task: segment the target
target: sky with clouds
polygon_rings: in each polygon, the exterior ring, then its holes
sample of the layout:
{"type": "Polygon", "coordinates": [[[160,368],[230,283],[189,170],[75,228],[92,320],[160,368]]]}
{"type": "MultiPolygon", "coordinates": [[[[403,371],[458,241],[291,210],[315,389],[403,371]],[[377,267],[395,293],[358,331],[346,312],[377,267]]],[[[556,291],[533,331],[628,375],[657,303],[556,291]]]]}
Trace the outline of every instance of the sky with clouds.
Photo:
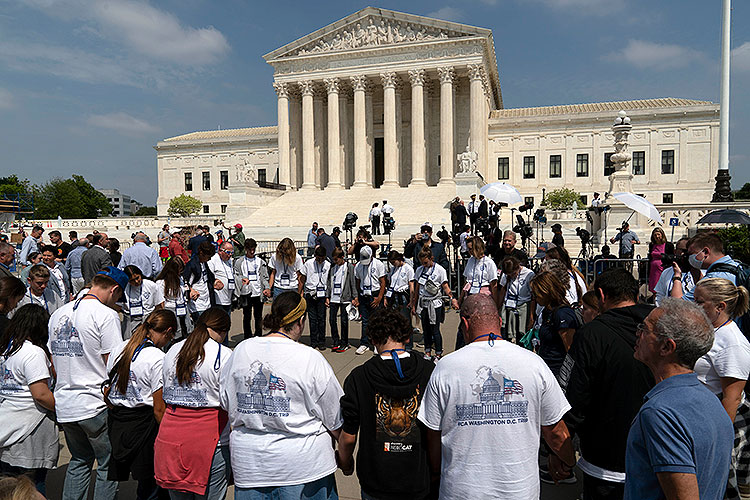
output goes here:
{"type": "MultiPolygon", "coordinates": [[[[271,85],[273,72],[261,55],[369,5],[360,1],[326,0],[322,2],[227,0],[0,0],[0,175],[15,173],[37,182],[80,173],[98,188],[118,188],[146,204],[156,203],[156,155],[153,147],[159,139],[198,130],[276,124],[276,97],[271,85]]],[[[374,5],[493,29],[505,107],[518,107],[672,96],[719,102],[721,0],[487,0],[387,1],[374,5]]],[[[733,55],[730,164],[735,188],[750,180],[750,25],[750,2],[734,0],[732,34],[733,55]]]]}

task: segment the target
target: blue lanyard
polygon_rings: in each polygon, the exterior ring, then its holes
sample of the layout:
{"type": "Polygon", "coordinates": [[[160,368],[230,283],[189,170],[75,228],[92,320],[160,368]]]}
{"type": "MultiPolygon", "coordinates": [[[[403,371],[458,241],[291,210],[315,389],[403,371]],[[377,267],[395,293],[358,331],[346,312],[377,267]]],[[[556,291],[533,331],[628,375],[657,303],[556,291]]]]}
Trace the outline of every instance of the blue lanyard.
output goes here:
{"type": "Polygon", "coordinates": [[[290,337],[290,336],[280,331],[277,331],[273,332],[270,333],[274,333],[279,334],[293,341],[295,340],[290,337]]]}
{"type": "Polygon", "coordinates": [[[217,343],[218,345],[218,350],[216,359],[214,363],[214,370],[217,371],[220,369],[221,363],[221,358],[220,360],[221,352],[221,343],[217,343]]]}
{"type": "Polygon", "coordinates": [[[393,349],[385,352],[390,352],[391,357],[394,361],[397,372],[400,379],[404,379],[405,377],[404,372],[403,374],[401,363],[399,358],[397,352],[401,351],[403,352],[407,351],[404,349],[393,349]]]}
{"type": "Polygon", "coordinates": [[[3,356],[5,356],[7,357],[12,347],[13,341],[13,339],[11,338],[5,351],[3,356]]]}
{"type": "MultiPolygon", "coordinates": [[[[485,266],[486,264],[485,259],[486,257],[481,258],[482,266],[480,273],[479,285],[481,286],[484,274],[485,266]]],[[[475,259],[475,264],[472,271],[472,286],[476,281],[476,270],[477,264],[475,259]]]]}
{"type": "MultiPolygon", "coordinates": [[[[43,300],[44,298],[44,303],[46,311],[49,313],[48,303],[43,291],[42,296],[43,300]]],[[[34,300],[31,293],[31,289],[29,287],[28,291],[30,300],[30,303],[34,304],[34,300]]]]}
{"type": "Polygon", "coordinates": [[[723,327],[732,321],[732,319],[730,318],[717,328],[715,329],[717,330],[723,327]]]}
{"type": "Polygon", "coordinates": [[[502,337],[492,332],[490,333],[481,335],[475,338],[473,342],[477,342],[476,341],[485,337],[488,337],[488,342],[490,346],[494,346],[494,340],[497,339],[502,339],[502,337]]]}
{"type": "Polygon", "coordinates": [[[99,301],[102,305],[104,305],[101,301],[96,295],[89,293],[88,293],[82,297],[74,304],[73,311],[77,311],[76,310],[80,304],[83,299],[89,296],[93,297],[99,301]]]}
{"type": "Polygon", "coordinates": [[[148,338],[145,338],[143,342],[138,346],[134,352],[131,362],[134,362],[139,353],[146,347],[150,346],[154,346],[155,348],[155,344],[148,338]]]}

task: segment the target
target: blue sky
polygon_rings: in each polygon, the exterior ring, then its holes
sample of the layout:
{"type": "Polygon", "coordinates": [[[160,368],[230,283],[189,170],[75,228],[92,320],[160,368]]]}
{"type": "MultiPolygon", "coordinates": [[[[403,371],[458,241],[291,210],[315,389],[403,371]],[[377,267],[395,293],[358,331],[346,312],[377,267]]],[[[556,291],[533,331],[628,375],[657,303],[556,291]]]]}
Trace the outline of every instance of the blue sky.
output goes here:
{"type": "MultiPolygon", "coordinates": [[[[159,139],[197,130],[276,124],[276,97],[271,85],[272,69],[261,59],[263,54],[368,5],[357,1],[330,1],[318,2],[227,0],[0,0],[0,175],[15,173],[37,182],[74,173],[83,175],[98,188],[118,188],[146,204],[156,203],[156,155],[152,147],[159,139]]],[[[670,96],[719,101],[719,79],[721,0],[442,0],[405,2],[387,1],[371,5],[493,29],[505,107],[516,107],[670,96]]],[[[750,2],[734,0],[732,36],[733,55],[730,164],[735,188],[750,180],[750,22],[750,2]]]]}

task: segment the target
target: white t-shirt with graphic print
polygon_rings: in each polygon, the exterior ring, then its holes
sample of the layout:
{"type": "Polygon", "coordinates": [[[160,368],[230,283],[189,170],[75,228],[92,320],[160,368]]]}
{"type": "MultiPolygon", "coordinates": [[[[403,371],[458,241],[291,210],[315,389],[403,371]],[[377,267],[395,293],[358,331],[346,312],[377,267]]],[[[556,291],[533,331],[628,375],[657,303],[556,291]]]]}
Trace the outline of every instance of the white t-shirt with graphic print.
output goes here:
{"type": "MultiPolygon", "coordinates": [[[[142,406],[153,406],[153,393],[162,388],[163,384],[163,360],[165,355],[162,350],[152,345],[147,345],[136,354],[135,360],[131,361],[129,381],[125,395],[121,394],[114,383],[109,394],[109,401],[114,405],[132,408],[142,406]]],[[[129,341],[124,341],[112,351],[107,362],[107,368],[108,374],[121,357],[122,352],[129,341]]]]}

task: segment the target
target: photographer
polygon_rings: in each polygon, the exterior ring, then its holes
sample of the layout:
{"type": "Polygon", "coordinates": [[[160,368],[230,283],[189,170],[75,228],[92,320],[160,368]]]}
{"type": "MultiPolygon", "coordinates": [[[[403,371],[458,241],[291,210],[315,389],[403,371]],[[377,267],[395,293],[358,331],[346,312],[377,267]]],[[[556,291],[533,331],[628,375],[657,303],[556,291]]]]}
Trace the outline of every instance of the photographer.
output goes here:
{"type": "Polygon", "coordinates": [[[373,239],[371,235],[364,226],[361,226],[356,235],[354,244],[350,245],[347,250],[347,254],[358,256],[360,255],[360,250],[365,246],[369,246],[375,253],[379,247],[379,243],[373,239]]]}
{"type": "Polygon", "coordinates": [[[428,221],[420,227],[420,235],[415,235],[415,237],[419,238],[413,250],[410,254],[413,258],[413,263],[420,263],[419,254],[423,248],[429,248],[432,253],[435,262],[441,266],[448,273],[450,273],[450,264],[445,251],[443,244],[432,240],[432,226],[428,221]]]}
{"type": "Polygon", "coordinates": [[[380,234],[380,228],[381,210],[379,207],[379,203],[375,202],[372,206],[371,210],[370,210],[368,219],[371,224],[372,234],[380,234]]]}
{"type": "Polygon", "coordinates": [[[641,243],[635,232],[631,231],[627,222],[623,222],[623,224],[616,236],[610,239],[610,243],[614,243],[619,241],[619,252],[618,254],[620,259],[632,259],[634,254],[634,245],[641,243]]]}
{"type": "Polygon", "coordinates": [[[562,229],[561,224],[557,223],[550,226],[553,233],[552,243],[558,247],[564,247],[564,239],[562,233],[562,229]]]}
{"type": "Polygon", "coordinates": [[[676,263],[681,271],[679,278],[684,293],[691,293],[695,287],[696,283],[702,278],[703,274],[701,270],[693,267],[689,264],[687,251],[689,238],[683,237],[676,242],[673,254],[666,252],[662,259],[664,268],[654,288],[655,298],[655,303],[658,307],[664,299],[670,296],[674,285],[674,281],[677,277],[674,271],[673,263],[676,263]]]}

